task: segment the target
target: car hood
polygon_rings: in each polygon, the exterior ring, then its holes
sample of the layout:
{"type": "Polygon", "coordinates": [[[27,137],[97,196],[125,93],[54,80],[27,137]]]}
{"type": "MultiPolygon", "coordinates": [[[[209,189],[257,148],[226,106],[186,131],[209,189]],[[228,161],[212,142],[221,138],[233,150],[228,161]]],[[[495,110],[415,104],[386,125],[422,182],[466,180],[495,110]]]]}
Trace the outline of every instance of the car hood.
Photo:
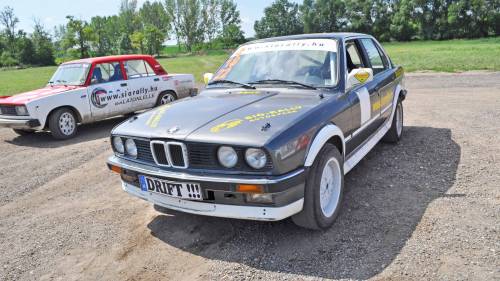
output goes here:
{"type": "Polygon", "coordinates": [[[33,100],[60,93],[76,89],[82,86],[48,86],[43,88],[19,94],[2,99],[1,100],[1,104],[16,104],[18,105],[25,104],[33,100]]]}
{"type": "Polygon", "coordinates": [[[203,92],[198,96],[181,100],[171,104],[159,107],[125,121],[113,130],[113,134],[151,138],[163,138],[210,143],[217,143],[239,145],[262,146],[274,135],[280,132],[298,120],[306,113],[322,101],[319,95],[309,90],[288,89],[280,90],[271,89],[267,90],[214,90],[210,89],[203,92]]]}

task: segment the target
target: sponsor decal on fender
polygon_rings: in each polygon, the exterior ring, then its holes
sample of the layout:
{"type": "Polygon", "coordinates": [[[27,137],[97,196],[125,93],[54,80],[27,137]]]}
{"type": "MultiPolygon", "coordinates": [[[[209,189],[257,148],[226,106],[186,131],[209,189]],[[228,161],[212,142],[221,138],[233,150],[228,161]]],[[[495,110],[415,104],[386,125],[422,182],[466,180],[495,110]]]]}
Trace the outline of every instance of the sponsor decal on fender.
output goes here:
{"type": "Polygon", "coordinates": [[[354,75],[355,78],[362,83],[363,83],[369,79],[370,75],[368,72],[364,71],[360,71],[354,75]]]}

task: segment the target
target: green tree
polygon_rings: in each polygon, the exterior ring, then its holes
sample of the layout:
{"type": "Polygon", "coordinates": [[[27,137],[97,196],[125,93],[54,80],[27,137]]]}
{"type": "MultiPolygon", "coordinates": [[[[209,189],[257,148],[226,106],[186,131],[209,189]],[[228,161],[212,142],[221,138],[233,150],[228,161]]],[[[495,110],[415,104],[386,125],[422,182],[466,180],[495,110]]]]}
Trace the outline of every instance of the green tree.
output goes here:
{"type": "Polygon", "coordinates": [[[417,32],[418,27],[414,19],[414,13],[415,9],[414,4],[412,0],[402,0],[395,4],[395,11],[392,17],[390,27],[391,36],[395,39],[399,41],[408,41],[413,39],[417,32]]]}
{"type": "Polygon", "coordinates": [[[167,7],[167,13],[172,20],[173,25],[179,45],[181,41],[182,41],[190,53],[195,45],[203,41],[203,34],[204,30],[202,13],[200,0],[166,0],[165,6],[167,7]]]}
{"type": "Polygon", "coordinates": [[[301,6],[300,5],[301,16],[304,26],[304,33],[327,32],[332,32],[344,30],[347,22],[346,15],[346,8],[345,1],[339,0],[305,0],[301,6]]]}
{"type": "Polygon", "coordinates": [[[262,38],[295,34],[303,33],[303,25],[300,19],[298,4],[292,3],[287,0],[277,0],[264,9],[264,17],[254,23],[254,28],[257,38],[262,38]]]}
{"type": "Polygon", "coordinates": [[[218,32],[220,28],[220,24],[219,17],[221,14],[220,7],[221,9],[220,0],[201,0],[202,17],[203,23],[202,22],[203,29],[203,33],[205,34],[204,38],[208,43],[209,48],[212,48],[211,44],[218,32]]]}
{"type": "Polygon", "coordinates": [[[67,26],[67,32],[74,34],[74,40],[80,54],[80,58],[85,58],[89,56],[89,43],[92,36],[92,31],[91,27],[89,27],[88,23],[82,20],[75,19],[73,16],[67,16],[68,21],[67,26]]]}
{"type": "Polygon", "coordinates": [[[119,45],[120,49],[120,53],[125,54],[132,53],[134,50],[132,43],[129,37],[132,34],[136,31],[140,29],[140,25],[137,16],[137,0],[122,0],[118,17],[119,19],[120,32],[119,45]]]}
{"type": "Polygon", "coordinates": [[[110,25],[108,18],[99,16],[96,16],[91,18],[89,26],[92,31],[91,36],[89,39],[91,48],[92,55],[97,56],[103,56],[112,53],[112,47],[111,34],[109,34],[108,26],[110,25]]]}
{"type": "Polygon", "coordinates": [[[36,56],[36,52],[35,47],[31,39],[23,32],[18,32],[16,43],[17,55],[17,59],[20,63],[30,65],[35,64],[37,63],[36,56]]]}
{"type": "Polygon", "coordinates": [[[133,48],[137,49],[142,53],[146,52],[145,51],[145,47],[144,49],[145,43],[145,37],[143,33],[144,32],[136,31],[134,33],[130,35],[130,40],[133,48]]]}
{"type": "Polygon", "coordinates": [[[142,25],[142,31],[147,47],[145,51],[149,54],[159,54],[163,43],[168,37],[168,34],[170,30],[170,19],[162,3],[158,2],[152,2],[146,1],[140,9],[139,12],[140,21],[142,25]]]}
{"type": "Polygon", "coordinates": [[[34,62],[39,65],[53,65],[55,60],[54,55],[54,48],[51,37],[39,20],[34,20],[34,30],[31,36],[31,41],[33,42],[34,50],[34,62]]]}
{"type": "Polygon", "coordinates": [[[16,17],[12,8],[8,6],[7,6],[2,10],[0,12],[0,24],[4,27],[4,31],[6,35],[6,40],[7,46],[11,53],[12,54],[16,53],[15,52],[16,27],[20,20],[16,17]]]}
{"type": "Polygon", "coordinates": [[[238,10],[237,5],[233,0],[220,0],[220,24],[222,31],[220,38],[223,44],[223,48],[231,48],[244,42],[245,40],[243,33],[241,29],[241,21],[240,14],[238,10]]]}

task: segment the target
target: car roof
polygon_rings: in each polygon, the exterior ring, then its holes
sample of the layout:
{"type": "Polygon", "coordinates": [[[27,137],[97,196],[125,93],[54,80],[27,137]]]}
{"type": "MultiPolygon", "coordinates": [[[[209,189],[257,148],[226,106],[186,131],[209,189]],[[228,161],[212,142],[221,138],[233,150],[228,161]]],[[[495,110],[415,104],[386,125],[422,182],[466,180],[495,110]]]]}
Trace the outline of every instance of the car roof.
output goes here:
{"type": "Polygon", "coordinates": [[[134,54],[130,55],[123,55],[107,56],[88,58],[70,61],[64,63],[62,64],[81,63],[101,63],[117,61],[124,60],[133,60],[140,59],[149,60],[154,59],[152,56],[148,55],[143,55],[134,54]]]}
{"type": "Polygon", "coordinates": [[[292,35],[276,37],[261,39],[251,41],[245,44],[261,43],[277,41],[289,40],[312,39],[334,39],[341,40],[346,39],[350,37],[357,37],[361,36],[372,37],[369,35],[360,33],[340,32],[336,32],[332,33],[316,33],[306,34],[292,35]]]}

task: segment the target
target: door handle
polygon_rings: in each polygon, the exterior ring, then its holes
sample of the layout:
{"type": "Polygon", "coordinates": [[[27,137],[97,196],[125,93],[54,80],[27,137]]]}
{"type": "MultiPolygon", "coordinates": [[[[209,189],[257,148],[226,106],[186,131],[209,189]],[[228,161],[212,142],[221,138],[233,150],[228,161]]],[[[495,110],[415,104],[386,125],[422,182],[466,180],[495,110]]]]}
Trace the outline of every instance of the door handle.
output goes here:
{"type": "Polygon", "coordinates": [[[159,78],[154,78],[154,81],[159,81],[159,78]]]}
{"type": "Polygon", "coordinates": [[[121,83],[120,86],[123,87],[127,86],[127,83],[121,83]]]}

